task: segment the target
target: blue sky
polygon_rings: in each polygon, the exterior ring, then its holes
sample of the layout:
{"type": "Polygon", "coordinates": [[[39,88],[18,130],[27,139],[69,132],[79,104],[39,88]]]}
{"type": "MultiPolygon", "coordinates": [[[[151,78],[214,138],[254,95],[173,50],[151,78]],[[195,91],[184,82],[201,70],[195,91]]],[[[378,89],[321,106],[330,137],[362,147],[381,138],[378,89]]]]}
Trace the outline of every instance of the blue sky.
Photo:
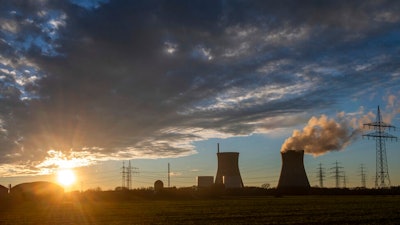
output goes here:
{"type": "MultiPolygon", "coordinates": [[[[346,174],[347,186],[360,186],[360,165],[364,164],[367,174],[367,186],[373,186],[375,170],[375,142],[361,139],[361,125],[375,120],[376,109],[379,104],[385,121],[399,127],[400,91],[400,17],[398,13],[400,4],[395,1],[232,1],[125,1],[121,0],[65,1],[1,1],[0,28],[0,185],[36,180],[52,180],[56,171],[61,168],[74,168],[79,177],[75,189],[98,187],[111,189],[121,184],[121,162],[131,160],[138,173],[134,175],[134,187],[149,187],[158,179],[166,180],[167,163],[172,165],[172,186],[193,186],[198,175],[216,175],[216,145],[220,142],[222,151],[240,151],[239,165],[245,186],[259,186],[264,183],[276,186],[280,171],[280,151],[286,139],[290,138],[295,130],[303,139],[293,138],[291,148],[306,148],[305,165],[311,185],[317,185],[316,173],[319,162],[326,170],[326,186],[334,186],[331,170],[335,162],[339,162],[346,174]],[[305,137],[308,131],[314,138],[305,137]]],[[[387,143],[389,172],[393,186],[400,184],[398,173],[399,142],[387,143]]]]}

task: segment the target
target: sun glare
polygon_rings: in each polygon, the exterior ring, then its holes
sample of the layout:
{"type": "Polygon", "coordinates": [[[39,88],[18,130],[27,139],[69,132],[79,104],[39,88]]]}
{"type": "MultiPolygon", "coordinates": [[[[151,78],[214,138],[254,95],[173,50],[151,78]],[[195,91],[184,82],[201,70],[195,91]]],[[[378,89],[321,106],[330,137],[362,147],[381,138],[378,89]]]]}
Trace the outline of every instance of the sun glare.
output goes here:
{"type": "Polygon", "coordinates": [[[57,173],[57,179],[58,183],[59,183],[64,186],[69,186],[73,184],[76,180],[76,177],[74,171],[70,169],[65,169],[63,170],[59,170],[57,173]]]}

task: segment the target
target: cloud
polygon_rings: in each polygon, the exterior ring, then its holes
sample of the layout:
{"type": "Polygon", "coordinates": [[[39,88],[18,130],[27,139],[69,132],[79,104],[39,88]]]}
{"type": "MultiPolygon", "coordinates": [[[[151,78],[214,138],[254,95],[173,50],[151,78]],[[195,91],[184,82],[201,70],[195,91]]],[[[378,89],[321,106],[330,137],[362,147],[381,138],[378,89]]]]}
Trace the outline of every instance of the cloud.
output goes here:
{"type": "Polygon", "coordinates": [[[398,95],[390,94],[388,95],[387,95],[385,100],[387,105],[386,105],[385,109],[386,113],[382,116],[383,121],[387,123],[393,123],[394,118],[400,113],[400,99],[398,99],[398,95]]]}
{"type": "Polygon", "coordinates": [[[102,6],[102,4],[108,3],[110,1],[106,0],[70,0],[71,3],[79,6],[84,8],[88,10],[96,9],[102,6]]]}
{"type": "Polygon", "coordinates": [[[136,158],[178,157],[196,153],[192,142],[215,137],[224,138],[237,135],[245,135],[303,124],[309,114],[325,109],[331,109],[344,99],[360,96],[366,92],[388,87],[398,87],[399,35],[400,26],[397,14],[399,3],[391,1],[362,1],[356,3],[344,1],[327,1],[322,3],[290,1],[144,1],[95,1],[23,1],[1,2],[0,27],[0,120],[0,163],[7,165],[26,162],[35,172],[56,156],[49,150],[61,153],[66,160],[77,158],[90,164],[97,161],[136,158]]]}

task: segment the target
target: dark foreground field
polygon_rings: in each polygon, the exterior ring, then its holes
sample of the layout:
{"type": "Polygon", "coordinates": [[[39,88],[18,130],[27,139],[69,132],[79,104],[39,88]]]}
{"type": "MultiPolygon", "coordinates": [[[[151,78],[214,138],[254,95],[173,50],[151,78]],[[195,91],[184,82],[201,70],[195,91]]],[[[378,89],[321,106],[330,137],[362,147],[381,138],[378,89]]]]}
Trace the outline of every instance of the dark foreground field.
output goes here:
{"type": "Polygon", "coordinates": [[[0,225],[10,224],[14,225],[31,224],[39,224],[43,225],[52,224],[63,225],[70,224],[89,225],[168,224],[400,224],[400,196],[291,196],[279,197],[267,196],[263,197],[237,197],[203,200],[134,200],[126,201],[82,200],[66,200],[56,203],[43,203],[32,201],[26,201],[8,206],[1,205],[0,214],[0,225]]]}

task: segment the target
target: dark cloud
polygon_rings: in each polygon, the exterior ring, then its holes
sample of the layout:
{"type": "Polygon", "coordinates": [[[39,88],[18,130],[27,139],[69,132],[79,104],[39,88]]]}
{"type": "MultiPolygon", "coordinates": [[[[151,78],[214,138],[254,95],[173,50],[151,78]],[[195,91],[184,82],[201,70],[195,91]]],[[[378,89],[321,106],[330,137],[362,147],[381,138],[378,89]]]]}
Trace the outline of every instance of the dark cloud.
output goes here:
{"type": "Polygon", "coordinates": [[[399,83],[398,75],[400,18],[397,14],[400,4],[392,1],[157,1],[42,1],[38,4],[28,1],[1,2],[0,72],[1,116],[1,163],[23,160],[39,163],[49,156],[48,150],[53,149],[64,152],[67,159],[75,151],[85,158],[91,153],[100,160],[136,157],[175,157],[193,153],[192,141],[214,137],[226,137],[232,135],[245,135],[264,129],[273,129],[280,126],[272,120],[282,121],[282,115],[290,118],[283,126],[292,126],[305,121],[302,114],[331,107],[343,99],[357,95],[366,89],[395,86],[399,83]]]}

